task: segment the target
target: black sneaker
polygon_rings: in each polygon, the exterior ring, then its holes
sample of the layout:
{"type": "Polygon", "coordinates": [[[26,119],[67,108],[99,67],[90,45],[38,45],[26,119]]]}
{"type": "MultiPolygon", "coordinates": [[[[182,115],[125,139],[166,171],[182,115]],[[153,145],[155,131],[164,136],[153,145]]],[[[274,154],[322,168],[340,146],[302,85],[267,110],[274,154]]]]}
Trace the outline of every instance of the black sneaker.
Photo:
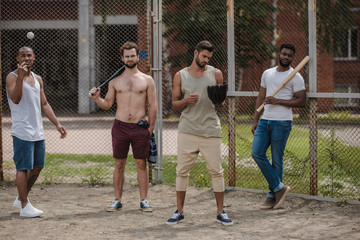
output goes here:
{"type": "Polygon", "coordinates": [[[219,222],[226,226],[233,225],[233,223],[231,219],[229,219],[227,215],[223,209],[222,213],[217,215],[217,222],[219,222]]]}
{"type": "Polygon", "coordinates": [[[184,220],[184,215],[178,212],[178,210],[176,210],[171,218],[166,221],[166,224],[170,225],[177,224],[179,222],[180,222],[184,220]]]}

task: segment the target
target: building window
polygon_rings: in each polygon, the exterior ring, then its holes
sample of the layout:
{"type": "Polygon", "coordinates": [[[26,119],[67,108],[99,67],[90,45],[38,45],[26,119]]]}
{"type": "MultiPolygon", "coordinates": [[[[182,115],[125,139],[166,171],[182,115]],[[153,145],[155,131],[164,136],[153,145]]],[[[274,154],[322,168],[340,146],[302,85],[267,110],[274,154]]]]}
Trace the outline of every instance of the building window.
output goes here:
{"type": "Polygon", "coordinates": [[[358,31],[359,33],[358,28],[353,28],[349,30],[343,29],[339,29],[335,31],[334,38],[334,56],[335,60],[357,60],[359,55],[358,50],[358,38],[359,40],[358,31]]]}
{"type": "MultiPolygon", "coordinates": [[[[359,99],[353,98],[336,98],[335,97],[334,102],[335,107],[357,107],[359,99]]],[[[359,89],[357,85],[335,85],[334,88],[334,92],[339,93],[359,93],[359,89]]]]}

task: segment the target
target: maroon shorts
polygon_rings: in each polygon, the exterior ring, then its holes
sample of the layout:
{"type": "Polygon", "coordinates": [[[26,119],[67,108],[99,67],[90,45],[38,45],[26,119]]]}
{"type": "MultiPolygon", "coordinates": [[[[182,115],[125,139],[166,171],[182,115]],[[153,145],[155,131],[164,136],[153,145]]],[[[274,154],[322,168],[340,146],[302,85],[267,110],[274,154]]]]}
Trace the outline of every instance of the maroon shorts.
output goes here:
{"type": "Polygon", "coordinates": [[[145,159],[149,157],[150,143],[150,134],[147,128],[139,126],[135,123],[128,123],[120,121],[115,118],[112,130],[112,137],[113,157],[117,159],[122,159],[127,158],[128,153],[130,144],[131,144],[133,155],[135,159],[145,159]]]}

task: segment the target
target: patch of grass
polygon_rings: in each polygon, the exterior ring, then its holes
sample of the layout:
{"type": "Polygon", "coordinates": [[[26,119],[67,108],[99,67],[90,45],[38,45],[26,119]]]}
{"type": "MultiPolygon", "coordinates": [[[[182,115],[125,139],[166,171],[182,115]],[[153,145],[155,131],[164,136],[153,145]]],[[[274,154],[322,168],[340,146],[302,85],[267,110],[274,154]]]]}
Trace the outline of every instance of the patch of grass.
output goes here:
{"type": "MultiPolygon", "coordinates": [[[[56,183],[79,182],[92,184],[101,184],[110,183],[112,180],[112,175],[115,163],[113,157],[110,155],[79,154],[54,154],[46,153],[45,167],[40,175],[44,177],[43,183],[46,184],[56,183]]],[[[126,171],[129,172],[136,172],[135,162],[132,155],[129,155],[127,160],[126,171]]]]}
{"type": "Polygon", "coordinates": [[[82,179],[82,183],[86,183],[92,186],[99,185],[104,185],[109,182],[112,171],[104,167],[91,167],[87,169],[86,170],[86,177],[83,177],[82,179]]]}

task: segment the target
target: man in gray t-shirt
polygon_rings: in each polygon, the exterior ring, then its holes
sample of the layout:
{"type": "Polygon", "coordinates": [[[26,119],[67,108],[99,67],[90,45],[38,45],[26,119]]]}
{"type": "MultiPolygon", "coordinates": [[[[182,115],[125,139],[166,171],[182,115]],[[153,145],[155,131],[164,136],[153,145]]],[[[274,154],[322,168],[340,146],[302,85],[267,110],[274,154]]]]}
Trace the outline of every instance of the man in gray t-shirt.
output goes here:
{"type": "Polygon", "coordinates": [[[286,186],[282,183],[283,171],[283,157],[286,144],[288,138],[292,127],[292,107],[301,107],[305,105],[306,101],[306,91],[303,78],[298,72],[275,96],[271,96],[275,91],[283,82],[286,78],[293,70],[290,66],[295,54],[295,47],[290,44],[282,44],[280,48],[279,61],[279,65],[264,72],[261,79],[261,84],[257,100],[255,109],[257,109],[265,102],[265,106],[261,120],[259,121],[261,113],[255,111],[252,131],[254,135],[252,147],[252,156],[262,172],[268,183],[270,191],[267,194],[266,202],[260,206],[260,209],[278,209],[281,205],[290,190],[290,186],[286,186]],[[272,162],[270,163],[266,155],[267,150],[271,145],[271,152],[272,162]]]}

